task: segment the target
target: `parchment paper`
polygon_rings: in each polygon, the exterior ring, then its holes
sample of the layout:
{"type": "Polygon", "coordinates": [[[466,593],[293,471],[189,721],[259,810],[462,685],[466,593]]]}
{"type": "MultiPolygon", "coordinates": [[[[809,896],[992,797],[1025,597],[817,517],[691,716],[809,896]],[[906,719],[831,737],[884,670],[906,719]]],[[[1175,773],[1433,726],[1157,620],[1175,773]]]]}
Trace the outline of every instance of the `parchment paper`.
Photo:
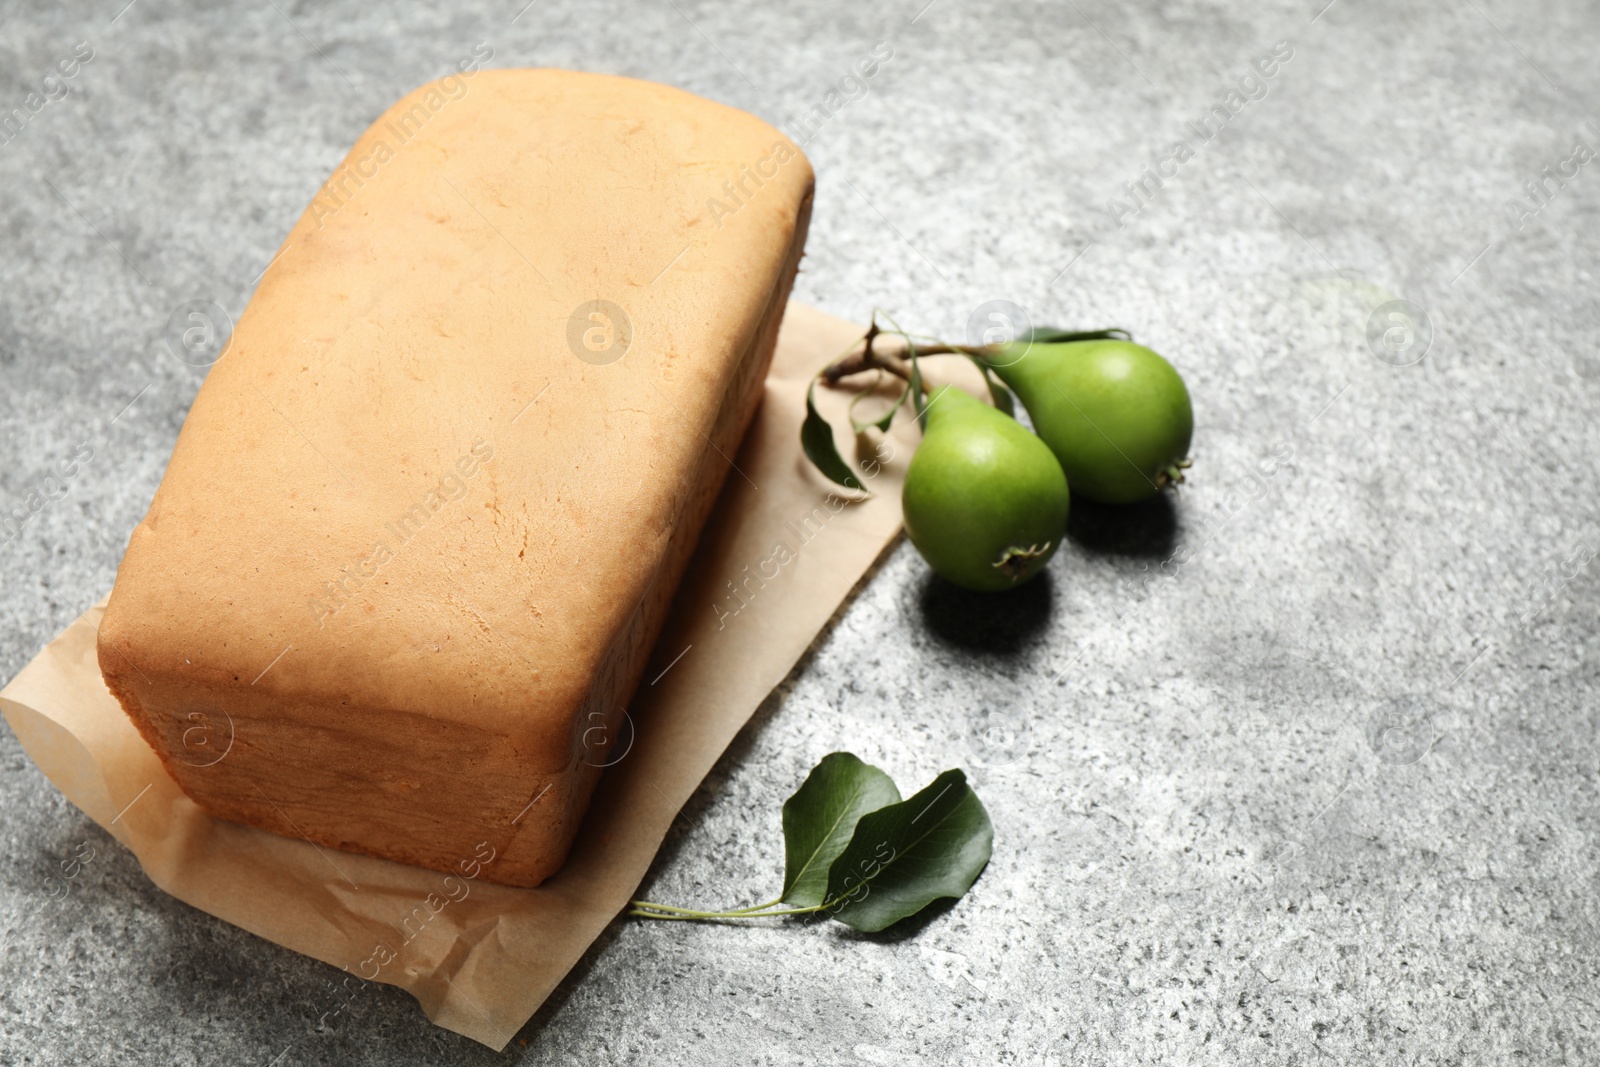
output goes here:
{"type": "MultiPolygon", "coordinates": [[[[210,818],[182,793],[102,684],[94,644],[104,601],[82,614],[0,692],[0,707],[31,758],[69,799],[134,853],[155,885],[193,906],[264,938],[351,972],[345,988],[359,990],[358,978],[397,985],[413,994],[434,1023],[501,1050],[634,894],[676,814],[762,700],[785,677],[900,528],[900,488],[917,432],[902,418],[880,451],[892,455],[867,482],[871,498],[844,506],[805,461],[797,443],[810,376],[863,332],[860,326],[790,303],[760,410],[734,462],[746,477],[730,473],[629,713],[634,728],[632,746],[605,771],[570,857],[560,872],[536,889],[515,889],[352,854],[210,818]],[[746,601],[734,600],[726,583],[744,584],[747,567],[761,578],[746,601]]],[[[818,388],[819,403],[836,427],[847,427],[843,395],[818,388]]],[[[336,1015],[343,1003],[330,992],[326,1012],[336,1015]]]]}

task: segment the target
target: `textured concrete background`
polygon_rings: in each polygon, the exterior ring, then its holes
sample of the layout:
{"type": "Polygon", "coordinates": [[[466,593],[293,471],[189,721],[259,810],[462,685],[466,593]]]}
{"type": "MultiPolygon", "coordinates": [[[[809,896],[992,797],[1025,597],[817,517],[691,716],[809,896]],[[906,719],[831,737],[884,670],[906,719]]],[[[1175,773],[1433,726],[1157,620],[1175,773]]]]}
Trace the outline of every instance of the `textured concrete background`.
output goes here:
{"type": "Polygon", "coordinates": [[[921,329],[959,336],[974,305],[1004,296],[1056,324],[1128,326],[1187,375],[1199,419],[1192,484],[1176,499],[1123,513],[1077,508],[1072,543],[1041,582],[1005,599],[971,599],[937,583],[902,543],[741,737],[679,820],[644,888],[652,899],[723,906],[770,897],[781,865],[776,811],[810,764],[832,748],[853,749],[913,789],[950,764],[968,766],[998,828],[994,862],[966,900],[892,936],[858,936],[836,926],[615,924],[503,1057],[429,1025],[405,994],[372,985],[321,1028],[336,971],[214,921],[152,890],[130,857],[63,800],[0,731],[0,1061],[8,1064],[945,1063],[1592,1064],[1597,1033],[1596,679],[1600,664],[1594,460],[1600,456],[1600,317],[1592,277],[1600,175],[1574,143],[1598,146],[1592,5],[1294,0],[1251,8],[1190,0],[980,6],[970,0],[817,3],[786,11],[708,0],[378,5],[77,0],[0,6],[0,111],[16,107],[81,40],[95,55],[0,151],[0,503],[12,509],[83,441],[94,453],[0,551],[0,676],[7,677],[110,584],[126,537],[150,499],[202,372],[173,359],[163,341],[172,308],[202,298],[238,312],[291,223],[356,136],[389,101],[487,42],[497,64],[611,71],[673,83],[793,127],[880,40],[893,57],[807,141],[820,188],[800,299],[861,320],[878,304],[921,329]],[[1396,298],[1426,309],[1405,367],[1378,358],[1366,332],[1375,308],[1396,298]],[[1187,127],[1244,80],[1237,115],[1208,143],[1187,127]],[[1125,186],[1189,147],[1140,203],[1125,186]],[[1246,79],[1279,40],[1293,53],[1268,80],[1246,79]]]}

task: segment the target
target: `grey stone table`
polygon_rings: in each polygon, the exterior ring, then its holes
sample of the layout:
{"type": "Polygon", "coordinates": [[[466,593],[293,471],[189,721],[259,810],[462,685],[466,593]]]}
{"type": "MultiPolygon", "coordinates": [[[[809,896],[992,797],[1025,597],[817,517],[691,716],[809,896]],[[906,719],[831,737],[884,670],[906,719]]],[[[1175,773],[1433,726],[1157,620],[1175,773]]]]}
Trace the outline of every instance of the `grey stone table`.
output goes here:
{"type": "Polygon", "coordinates": [[[645,883],[655,900],[764,900],[780,863],[776,809],[816,757],[847,747],[911,784],[964,764],[998,827],[994,862],[966,899],[884,937],[819,926],[615,923],[502,1056],[431,1026],[404,993],[371,985],[336,1020],[317,1025],[335,970],[260,941],[154,891],[130,857],[61,797],[0,730],[0,1062],[8,1064],[767,1064],[1594,1063],[1597,1034],[1597,731],[1600,370],[1593,234],[1600,193],[1592,5],[1285,0],[1248,9],[1184,0],[983,6],[970,0],[811,3],[786,9],[695,0],[466,2],[388,12],[368,3],[75,1],[0,6],[0,123],[0,139],[0,507],[16,509],[42,487],[52,499],[0,542],[0,676],[7,677],[110,585],[127,535],[148,503],[202,373],[170,356],[167,317],[185,299],[213,300],[237,314],[290,225],[352,141],[391,99],[486,47],[494,64],[591,68],[667,82],[754,111],[802,138],[820,176],[815,221],[797,298],[860,320],[880,305],[921,330],[959,336],[979,303],[1006,297],[1053,324],[1128,326],[1186,373],[1199,419],[1192,482],[1177,498],[1124,512],[1077,507],[1070,542],[1041,582],[1002,599],[971,599],[939,584],[902,542],[750,724],[682,814],[645,883]],[[877,49],[874,77],[851,75],[877,49]]]}

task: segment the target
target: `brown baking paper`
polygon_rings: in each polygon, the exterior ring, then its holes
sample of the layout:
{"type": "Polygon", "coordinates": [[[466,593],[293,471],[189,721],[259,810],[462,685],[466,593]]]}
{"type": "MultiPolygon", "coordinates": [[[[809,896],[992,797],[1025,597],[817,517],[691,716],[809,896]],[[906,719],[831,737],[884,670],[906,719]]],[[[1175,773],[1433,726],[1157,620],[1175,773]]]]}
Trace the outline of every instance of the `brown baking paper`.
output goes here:
{"type": "MultiPolygon", "coordinates": [[[[362,978],[396,985],[412,993],[434,1023],[501,1050],[635,893],[674,818],[763,698],[786,676],[901,527],[900,488],[917,432],[902,418],[878,450],[887,461],[867,467],[870,498],[845,505],[805,460],[797,444],[809,379],[862,332],[860,326],[790,303],[758,415],[730,471],[629,713],[634,730],[621,732],[565,867],[537,889],[518,889],[333,850],[209,817],[182,793],[102,683],[96,657],[96,632],[105,601],[82,614],[0,692],[0,707],[29,755],[69,799],[134,853],[156,886],[207,913],[362,978]],[[748,591],[734,599],[729,581],[748,591]]],[[[818,404],[836,427],[846,426],[844,396],[819,387],[818,404]]],[[[328,993],[327,1015],[337,1014],[344,1002],[328,993]]],[[[231,739],[210,739],[218,752],[231,739]]]]}

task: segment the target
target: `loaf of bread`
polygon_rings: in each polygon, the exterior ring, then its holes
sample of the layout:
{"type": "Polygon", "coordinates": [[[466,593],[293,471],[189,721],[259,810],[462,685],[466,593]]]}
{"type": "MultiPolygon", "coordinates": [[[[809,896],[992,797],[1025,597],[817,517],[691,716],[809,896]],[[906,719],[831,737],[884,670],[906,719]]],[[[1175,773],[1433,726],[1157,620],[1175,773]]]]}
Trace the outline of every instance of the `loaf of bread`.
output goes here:
{"type": "Polygon", "coordinates": [[[490,853],[481,877],[532,887],[561,866],[616,736],[689,556],[755,410],[806,234],[814,178],[794,144],[757,118],[668,87],[617,77],[543,70],[498,70],[441,79],[400,100],[363,135],[293,228],[199,392],[147,515],[133,533],[99,632],[98,658],[107,685],[186,793],[212,815],[333,847],[448,871],[490,853]]]}

